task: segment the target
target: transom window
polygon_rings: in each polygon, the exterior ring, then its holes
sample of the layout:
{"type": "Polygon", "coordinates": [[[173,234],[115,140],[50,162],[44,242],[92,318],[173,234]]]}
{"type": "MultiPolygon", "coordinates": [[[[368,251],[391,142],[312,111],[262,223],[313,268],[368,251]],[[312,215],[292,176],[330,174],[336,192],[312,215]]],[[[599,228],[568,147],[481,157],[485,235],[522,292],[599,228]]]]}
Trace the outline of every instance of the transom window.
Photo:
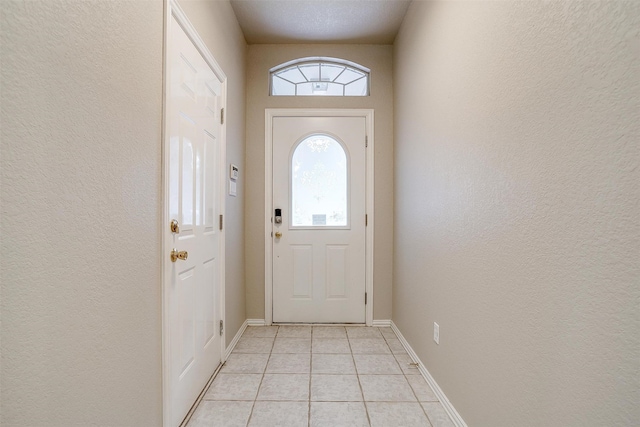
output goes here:
{"type": "Polygon", "coordinates": [[[314,57],[299,59],[282,64],[270,70],[270,95],[275,96],[369,96],[369,80],[370,70],[352,62],[335,58],[327,58],[314,57]]]}
{"type": "Polygon", "coordinates": [[[293,153],[291,161],[291,202],[292,220],[291,227],[348,227],[348,159],[344,148],[339,142],[330,136],[317,133],[306,138],[298,144],[293,153]]]}

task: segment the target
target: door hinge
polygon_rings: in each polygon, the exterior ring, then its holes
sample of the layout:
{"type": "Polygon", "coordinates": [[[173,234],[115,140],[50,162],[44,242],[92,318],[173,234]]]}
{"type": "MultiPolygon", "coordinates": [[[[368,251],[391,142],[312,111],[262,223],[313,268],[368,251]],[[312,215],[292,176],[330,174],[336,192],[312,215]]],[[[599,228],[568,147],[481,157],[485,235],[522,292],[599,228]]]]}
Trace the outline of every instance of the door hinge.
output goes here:
{"type": "Polygon", "coordinates": [[[223,230],[223,215],[221,215],[223,214],[219,215],[219,229],[222,230],[223,230]]]}
{"type": "Polygon", "coordinates": [[[367,294],[365,291],[365,305],[367,305],[367,294]]]}
{"type": "Polygon", "coordinates": [[[224,124],[224,115],[225,109],[223,108],[222,107],[220,115],[221,119],[221,124],[224,124]]]}
{"type": "Polygon", "coordinates": [[[365,214],[365,226],[368,226],[368,216],[369,215],[365,214]]]}
{"type": "Polygon", "coordinates": [[[368,136],[365,136],[365,147],[368,147],[368,136]]]}
{"type": "Polygon", "coordinates": [[[222,320],[220,320],[219,325],[219,335],[223,335],[224,329],[224,321],[222,320]]]}

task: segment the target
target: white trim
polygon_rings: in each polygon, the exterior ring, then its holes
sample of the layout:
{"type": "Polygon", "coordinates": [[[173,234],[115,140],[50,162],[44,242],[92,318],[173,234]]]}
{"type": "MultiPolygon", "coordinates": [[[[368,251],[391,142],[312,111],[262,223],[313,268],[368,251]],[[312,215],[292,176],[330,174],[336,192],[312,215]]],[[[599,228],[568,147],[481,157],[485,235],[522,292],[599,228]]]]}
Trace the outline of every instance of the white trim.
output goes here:
{"type": "Polygon", "coordinates": [[[391,320],[387,319],[380,319],[378,320],[373,320],[372,325],[370,326],[377,327],[390,327],[391,325],[391,320]]]}
{"type": "Polygon", "coordinates": [[[246,329],[248,325],[249,320],[245,320],[237,332],[233,339],[227,347],[224,356],[222,363],[224,363],[228,358],[232,352],[246,329]]]}
{"type": "Polygon", "coordinates": [[[368,217],[368,224],[365,230],[366,235],[365,276],[365,291],[368,295],[365,310],[365,321],[367,326],[373,326],[373,303],[374,299],[373,286],[373,268],[374,260],[373,256],[374,240],[374,157],[374,109],[265,109],[265,212],[264,216],[265,222],[264,230],[265,248],[265,325],[272,325],[272,311],[273,297],[272,286],[273,282],[272,269],[272,258],[273,258],[271,233],[272,229],[271,219],[273,210],[272,201],[272,184],[273,180],[272,159],[273,146],[272,135],[273,117],[311,117],[315,116],[354,117],[364,117],[368,145],[366,151],[366,213],[368,217]]]}
{"type": "Polygon", "coordinates": [[[429,385],[449,416],[456,427],[468,427],[467,425],[460,415],[453,406],[435,380],[426,368],[410,345],[404,337],[393,321],[390,321],[390,326],[411,358],[418,366],[419,371],[429,385]]]}
{"type": "MultiPolygon", "coordinates": [[[[167,277],[165,272],[168,261],[169,247],[164,225],[169,224],[168,199],[168,145],[166,127],[168,122],[166,117],[167,111],[168,73],[167,64],[170,28],[173,16],[180,26],[217,77],[222,82],[221,99],[221,108],[227,108],[227,78],[222,69],[216,61],[176,0],[164,0],[163,59],[163,118],[161,142],[162,174],[162,192],[161,273],[162,303],[162,350],[163,400],[163,425],[168,427],[170,420],[171,374],[169,365],[170,349],[169,331],[170,327],[167,317],[168,305],[165,286],[167,277]]],[[[220,319],[225,320],[225,262],[226,232],[220,229],[218,254],[219,264],[219,277],[220,319]]],[[[221,187],[219,203],[219,213],[226,214],[226,167],[221,167],[220,172],[220,179],[221,187]]],[[[226,119],[220,129],[220,161],[226,165],[226,119]]],[[[226,360],[225,343],[225,332],[221,336],[220,352],[221,364],[226,360]]]]}
{"type": "Polygon", "coordinates": [[[265,326],[265,320],[263,319],[247,319],[246,323],[247,321],[248,326],[265,326]]]}

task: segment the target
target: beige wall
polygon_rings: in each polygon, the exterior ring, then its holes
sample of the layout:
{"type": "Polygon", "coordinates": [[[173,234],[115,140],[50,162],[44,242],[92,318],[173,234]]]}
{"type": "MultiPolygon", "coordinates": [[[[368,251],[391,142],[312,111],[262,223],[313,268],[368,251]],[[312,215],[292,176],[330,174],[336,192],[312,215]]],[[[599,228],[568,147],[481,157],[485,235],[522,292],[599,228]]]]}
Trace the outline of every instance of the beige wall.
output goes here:
{"type": "Polygon", "coordinates": [[[245,220],[246,224],[246,279],[247,317],[263,319],[265,306],[264,285],[264,218],[265,108],[371,108],[375,110],[375,212],[374,319],[389,319],[391,315],[391,301],[393,197],[393,171],[392,119],[393,115],[392,72],[392,47],[385,45],[250,45],[248,51],[247,84],[247,146],[246,161],[247,179],[245,220]],[[324,98],[316,97],[269,97],[269,69],[287,61],[308,56],[325,56],[341,58],[355,62],[371,69],[371,97],[324,98]]]}
{"type": "MultiPolygon", "coordinates": [[[[161,161],[163,3],[158,1],[86,2],[3,2],[1,18],[1,164],[0,210],[1,336],[0,424],[15,426],[149,426],[162,424],[161,313],[161,161]]],[[[244,86],[245,44],[228,2],[193,3],[184,1],[183,6],[228,77],[227,160],[243,166],[244,152],[244,86]]],[[[238,198],[227,198],[227,238],[226,271],[227,336],[230,341],[244,320],[243,198],[244,182],[240,177],[238,198]]]]}
{"type": "Polygon", "coordinates": [[[395,249],[393,319],[469,426],[631,426],[640,420],[638,398],[640,363],[640,295],[639,164],[640,58],[639,47],[640,3],[632,2],[413,2],[395,45],[395,249]],[[440,324],[440,346],[431,341],[434,320],[440,324]]]}
{"type": "Polygon", "coordinates": [[[160,235],[161,203],[162,56],[163,7],[161,2],[6,2],[2,2],[0,51],[1,59],[1,255],[2,307],[1,425],[14,426],[160,425],[162,419],[160,235]]]}
{"type": "Polygon", "coordinates": [[[227,196],[225,220],[226,228],[226,249],[225,270],[226,278],[225,293],[226,341],[228,345],[235,335],[246,318],[245,314],[244,219],[244,200],[246,180],[245,167],[245,89],[246,43],[232,9],[228,1],[191,0],[181,0],[180,4],[185,12],[227,77],[227,106],[226,110],[227,166],[232,163],[239,167],[240,175],[237,181],[237,197],[227,196]]]}

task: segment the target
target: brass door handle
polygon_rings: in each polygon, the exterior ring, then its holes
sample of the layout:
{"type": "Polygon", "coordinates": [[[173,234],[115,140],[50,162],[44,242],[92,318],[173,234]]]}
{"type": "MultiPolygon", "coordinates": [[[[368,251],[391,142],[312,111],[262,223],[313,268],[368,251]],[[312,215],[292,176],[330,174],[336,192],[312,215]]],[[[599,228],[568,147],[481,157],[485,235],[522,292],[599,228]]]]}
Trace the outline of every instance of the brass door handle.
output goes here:
{"type": "Polygon", "coordinates": [[[275,237],[277,238],[281,238],[282,237],[282,233],[278,231],[278,232],[275,233],[275,237]]]}
{"type": "Polygon", "coordinates": [[[188,252],[186,251],[178,251],[174,248],[171,252],[171,261],[175,263],[178,259],[185,260],[188,258],[188,252]]]}

